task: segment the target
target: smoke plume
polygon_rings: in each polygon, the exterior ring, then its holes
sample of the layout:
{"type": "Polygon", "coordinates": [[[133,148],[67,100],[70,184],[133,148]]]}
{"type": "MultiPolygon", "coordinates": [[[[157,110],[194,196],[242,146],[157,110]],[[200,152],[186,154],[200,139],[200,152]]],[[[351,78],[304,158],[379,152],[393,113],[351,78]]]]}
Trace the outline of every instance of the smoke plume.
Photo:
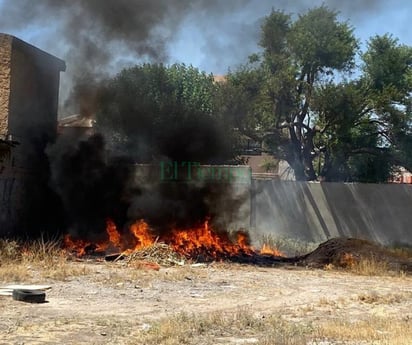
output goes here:
{"type": "MultiPolygon", "coordinates": [[[[0,30],[17,35],[30,32],[30,42],[65,60],[68,71],[63,75],[61,88],[62,112],[66,115],[79,112],[86,117],[92,117],[96,110],[101,81],[123,68],[139,62],[170,62],[170,55],[177,56],[173,49],[175,40],[186,40],[182,50],[190,48],[194,36],[186,36],[188,25],[201,35],[202,52],[205,57],[200,66],[222,70],[241,62],[251,53],[256,51],[261,17],[268,15],[271,9],[283,9],[287,12],[299,13],[325,1],[214,0],[93,0],[3,0],[0,4],[2,19],[0,30]]],[[[226,156],[223,152],[229,151],[224,131],[216,124],[200,120],[182,125],[178,123],[160,130],[162,135],[147,137],[148,129],[143,126],[135,137],[132,155],[113,154],[102,136],[97,134],[86,140],[63,136],[48,150],[51,173],[50,184],[61,199],[54,205],[62,205],[64,217],[60,222],[73,233],[83,237],[99,235],[108,216],[118,224],[124,224],[143,217],[160,232],[170,225],[189,226],[210,216],[216,224],[230,223],[246,197],[246,193],[236,193],[231,184],[200,181],[189,183],[168,183],[158,178],[159,169],[148,173],[144,182],[139,180],[135,162],[149,162],[151,158],[163,159],[166,164],[188,161],[207,163],[222,163],[226,156]]],[[[324,4],[342,11],[343,17],[358,16],[382,8],[384,1],[344,1],[331,0],[324,4]]],[[[124,121],[142,121],[132,115],[124,121]]]]}
{"type": "Polygon", "coordinates": [[[215,169],[214,178],[207,180],[198,179],[195,168],[189,169],[190,162],[164,161],[146,165],[135,165],[130,158],[111,155],[101,135],[97,134],[77,143],[71,136],[61,136],[56,145],[52,146],[48,151],[52,164],[52,183],[61,199],[65,211],[63,221],[67,229],[71,234],[82,238],[97,239],[105,235],[105,221],[109,218],[126,231],[132,221],[143,219],[158,233],[170,231],[172,227],[187,228],[208,220],[218,229],[225,230],[227,226],[238,220],[240,207],[245,203],[248,197],[247,175],[242,176],[244,184],[239,190],[230,182],[227,174],[234,171],[216,171],[217,167],[205,168],[210,176],[208,169],[215,169]],[[178,173],[174,176],[175,166],[178,173]],[[188,178],[188,174],[193,174],[192,178],[188,178]]]}
{"type": "Polygon", "coordinates": [[[50,148],[48,153],[51,159],[52,177],[52,184],[62,201],[64,209],[64,218],[61,222],[69,227],[69,231],[74,234],[85,238],[98,235],[105,227],[107,217],[118,223],[125,223],[127,210],[131,197],[128,193],[138,194],[138,190],[128,189],[131,176],[132,163],[127,157],[106,157],[105,146],[103,136],[95,135],[86,140],[78,142],[70,136],[62,136],[55,145],[50,148]]]}
{"type": "Polygon", "coordinates": [[[260,18],[266,15],[274,8],[297,14],[322,3],[341,12],[344,19],[362,18],[381,9],[387,3],[380,0],[348,1],[328,0],[330,1],[242,0],[102,0],[3,0],[0,4],[2,18],[0,29],[13,34],[31,37],[30,42],[65,60],[68,67],[62,78],[61,96],[62,102],[62,113],[66,115],[82,110],[86,116],[89,109],[79,108],[79,104],[87,102],[94,96],[89,93],[78,92],[79,86],[83,89],[89,87],[99,80],[139,61],[168,62],[177,57],[186,58],[198,42],[202,42],[198,52],[204,57],[199,63],[199,68],[225,73],[228,68],[245,61],[246,57],[257,49],[257,40],[260,28],[260,18]]]}

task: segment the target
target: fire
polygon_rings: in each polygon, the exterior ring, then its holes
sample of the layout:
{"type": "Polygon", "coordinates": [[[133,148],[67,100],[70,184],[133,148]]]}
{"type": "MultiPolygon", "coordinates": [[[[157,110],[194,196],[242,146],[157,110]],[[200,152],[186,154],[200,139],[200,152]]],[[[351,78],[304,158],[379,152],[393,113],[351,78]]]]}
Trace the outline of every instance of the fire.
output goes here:
{"type": "Polygon", "coordinates": [[[243,239],[238,235],[237,242],[233,243],[229,238],[227,234],[218,234],[209,226],[208,221],[205,221],[203,225],[195,228],[187,229],[173,229],[168,240],[168,242],[176,252],[177,252],[190,257],[197,257],[206,256],[216,258],[220,258],[242,254],[251,254],[252,250],[244,245],[243,239]]]}
{"type": "Polygon", "coordinates": [[[143,220],[137,220],[128,227],[129,234],[125,235],[120,234],[115,223],[111,220],[107,220],[106,225],[106,229],[108,240],[102,243],[93,243],[81,240],[72,239],[68,234],[64,239],[64,248],[68,249],[75,253],[80,257],[87,254],[100,253],[104,253],[110,249],[119,253],[128,254],[145,247],[151,246],[158,241],[168,244],[174,251],[188,258],[205,260],[216,259],[223,259],[238,256],[250,256],[256,254],[261,254],[277,256],[283,256],[278,250],[267,245],[263,245],[261,250],[257,251],[251,246],[248,234],[243,231],[239,231],[232,236],[225,232],[220,233],[215,231],[207,221],[200,225],[195,227],[183,229],[173,228],[165,234],[156,237],[154,233],[147,223],[143,220]]]}
{"type": "Polygon", "coordinates": [[[142,247],[146,247],[152,245],[154,242],[154,238],[150,232],[150,230],[148,224],[142,220],[140,220],[133,223],[130,227],[130,232],[133,234],[136,241],[135,249],[138,249],[142,247]]]}
{"type": "Polygon", "coordinates": [[[263,244],[263,245],[260,251],[260,254],[264,254],[278,256],[283,256],[283,255],[278,249],[267,244],[263,244]]]}
{"type": "Polygon", "coordinates": [[[115,223],[111,220],[109,218],[106,222],[107,226],[106,225],[106,230],[109,237],[109,242],[113,244],[114,246],[119,247],[121,242],[121,239],[120,234],[117,230],[115,223]]]}
{"type": "Polygon", "coordinates": [[[65,235],[64,239],[63,240],[63,244],[64,248],[68,248],[77,253],[77,256],[82,256],[86,254],[86,250],[84,249],[91,244],[82,240],[74,240],[69,236],[71,235],[65,235]]]}

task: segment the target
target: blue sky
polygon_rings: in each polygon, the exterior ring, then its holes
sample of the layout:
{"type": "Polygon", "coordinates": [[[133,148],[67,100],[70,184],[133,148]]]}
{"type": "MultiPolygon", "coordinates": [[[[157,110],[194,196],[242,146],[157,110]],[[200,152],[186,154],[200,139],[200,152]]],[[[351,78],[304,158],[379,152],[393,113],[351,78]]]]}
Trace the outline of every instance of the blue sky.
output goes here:
{"type": "MultiPolygon", "coordinates": [[[[276,1],[269,1],[261,0],[246,8],[240,13],[235,14],[234,16],[228,15],[218,18],[215,28],[206,28],[196,24],[195,16],[188,17],[185,24],[181,28],[176,40],[172,45],[171,56],[175,59],[198,66],[202,69],[216,73],[224,73],[228,67],[244,61],[247,52],[252,53],[257,49],[256,41],[239,41],[237,35],[230,31],[225,34],[219,33],[219,24],[237,16],[236,24],[238,28],[247,28],[251,30],[258,30],[258,20],[269,13],[273,5],[276,9],[276,1]],[[205,48],[206,35],[214,37],[222,42],[221,46],[228,46],[225,54],[209,56],[205,48]]],[[[352,9],[345,5],[339,8],[339,1],[291,1],[284,4],[286,12],[296,13],[297,2],[308,8],[325,3],[341,12],[339,18],[344,21],[348,20],[351,25],[355,27],[355,34],[360,40],[364,49],[365,43],[371,36],[389,33],[398,38],[400,43],[412,46],[412,1],[404,0],[382,1],[368,9],[367,5],[361,10],[352,9]]],[[[341,0],[340,3],[356,2],[360,3],[363,1],[341,0]]]]}
{"type": "MultiPolygon", "coordinates": [[[[247,56],[257,50],[257,37],[259,29],[259,20],[270,12],[271,8],[281,8],[288,12],[296,13],[298,11],[324,3],[328,6],[341,12],[340,16],[341,20],[348,20],[355,28],[355,34],[363,43],[371,36],[377,34],[392,33],[402,43],[412,46],[412,28],[410,24],[412,11],[412,2],[407,0],[377,1],[368,0],[364,1],[338,0],[323,1],[319,0],[306,1],[267,0],[251,0],[244,6],[239,6],[234,10],[218,13],[197,12],[189,14],[181,23],[173,39],[167,43],[169,58],[169,62],[184,62],[198,67],[203,70],[217,74],[224,74],[229,68],[245,61],[247,56]]],[[[44,49],[60,57],[65,58],[65,53],[61,42],[57,44],[52,43],[59,41],[53,26],[58,25],[50,17],[50,22],[26,26],[22,25],[18,28],[4,27],[0,21],[0,31],[7,32],[44,49]]],[[[22,13],[26,10],[21,8],[22,13]]],[[[0,0],[0,5],[4,0],[0,0]]],[[[228,0],[220,0],[224,2],[228,0]]]]}
{"type": "MultiPolygon", "coordinates": [[[[183,62],[194,66],[209,73],[218,74],[226,74],[229,68],[235,69],[237,65],[247,62],[247,57],[258,50],[259,30],[261,19],[273,9],[281,9],[288,13],[296,14],[323,3],[340,12],[339,19],[350,23],[355,29],[355,36],[359,38],[364,48],[366,40],[372,36],[389,33],[398,38],[400,43],[412,46],[412,28],[411,23],[412,1],[406,0],[288,0],[192,0],[198,4],[204,2],[202,7],[191,6],[172,29],[166,25],[155,28],[161,35],[170,36],[166,44],[168,58],[165,63],[183,62]]],[[[67,61],[67,71],[61,75],[61,97],[62,103],[68,97],[77,67],[83,64],[81,56],[76,55],[78,47],[69,47],[64,37],[66,28],[59,22],[64,16],[64,7],[53,15],[38,13],[40,20],[30,12],[31,8],[23,6],[44,2],[59,7],[65,0],[0,0],[1,19],[0,24],[0,31],[14,35],[67,61]],[[8,1],[8,6],[1,6],[8,1]]],[[[122,68],[150,59],[139,60],[113,42],[109,50],[115,57],[108,66],[104,65],[99,69],[112,74],[117,72],[122,68]]],[[[93,17],[86,14],[80,24],[87,28],[93,23],[93,17]]],[[[167,3],[189,0],[152,0],[153,4],[159,1],[167,3]]],[[[151,0],[129,0],[132,4],[151,0]]],[[[95,39],[96,43],[104,47],[105,43],[95,39]]],[[[68,28],[76,33],[77,26],[68,28]]],[[[173,19],[166,17],[166,22],[173,19]]],[[[116,0],[100,0],[105,2],[116,0]]],[[[93,62],[94,66],[101,64],[93,62]]]]}

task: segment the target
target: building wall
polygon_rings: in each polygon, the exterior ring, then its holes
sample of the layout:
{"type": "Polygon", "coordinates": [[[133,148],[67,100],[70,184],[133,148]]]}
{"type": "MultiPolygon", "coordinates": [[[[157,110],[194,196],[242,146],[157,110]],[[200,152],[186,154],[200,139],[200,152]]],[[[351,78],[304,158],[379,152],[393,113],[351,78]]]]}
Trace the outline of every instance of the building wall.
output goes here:
{"type": "Polygon", "coordinates": [[[33,169],[33,165],[37,165],[38,158],[39,153],[43,152],[48,143],[54,141],[56,137],[59,82],[59,67],[51,65],[49,56],[44,57],[33,47],[15,39],[12,46],[11,81],[10,85],[11,89],[9,103],[9,109],[8,132],[21,144],[16,148],[14,157],[16,165],[23,168],[33,169]]]}
{"type": "Polygon", "coordinates": [[[394,173],[389,182],[394,183],[405,183],[412,184],[412,173],[408,171],[404,168],[402,167],[398,167],[397,171],[394,173]]]}
{"type": "Polygon", "coordinates": [[[11,36],[4,35],[0,35],[0,139],[5,139],[6,133],[7,135],[8,125],[9,102],[10,94],[10,87],[11,65],[11,52],[12,40],[11,36]]]}
{"type": "Polygon", "coordinates": [[[3,181],[4,187],[0,187],[0,198],[3,190],[9,201],[7,205],[5,199],[0,204],[0,214],[8,215],[0,218],[0,235],[19,232],[28,233],[37,227],[39,231],[46,231],[47,221],[46,212],[53,214],[53,195],[48,185],[49,179],[49,170],[48,161],[45,151],[48,144],[54,141],[56,137],[58,100],[60,71],[65,69],[64,62],[43,51],[12,36],[0,33],[0,139],[11,139],[19,145],[9,146],[7,169],[0,173],[0,177],[3,181]],[[14,181],[11,193],[8,189],[10,178],[14,181]],[[50,204],[52,209],[47,210],[50,204]],[[13,211],[11,217],[9,210],[13,211]]]}
{"type": "Polygon", "coordinates": [[[294,238],[315,242],[321,242],[333,237],[345,236],[363,238],[385,244],[401,243],[412,245],[412,186],[404,184],[356,184],[334,183],[317,183],[286,181],[274,181],[252,180],[252,216],[251,223],[254,237],[258,237],[264,234],[294,238]]]}

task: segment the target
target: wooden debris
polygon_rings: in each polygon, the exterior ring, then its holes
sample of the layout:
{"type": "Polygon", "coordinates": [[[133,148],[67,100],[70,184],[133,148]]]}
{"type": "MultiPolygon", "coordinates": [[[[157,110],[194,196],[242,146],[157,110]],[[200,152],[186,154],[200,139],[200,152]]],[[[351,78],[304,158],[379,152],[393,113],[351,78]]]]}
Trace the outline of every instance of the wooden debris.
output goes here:
{"type": "Polygon", "coordinates": [[[104,260],[110,262],[114,261],[115,262],[119,260],[123,260],[125,257],[126,256],[121,253],[115,253],[106,255],[105,256],[104,260]]]}
{"type": "Polygon", "coordinates": [[[128,265],[135,261],[140,261],[153,262],[163,266],[184,265],[185,258],[173,250],[169,245],[162,243],[156,243],[150,246],[142,248],[128,255],[126,260],[128,265]]]}

